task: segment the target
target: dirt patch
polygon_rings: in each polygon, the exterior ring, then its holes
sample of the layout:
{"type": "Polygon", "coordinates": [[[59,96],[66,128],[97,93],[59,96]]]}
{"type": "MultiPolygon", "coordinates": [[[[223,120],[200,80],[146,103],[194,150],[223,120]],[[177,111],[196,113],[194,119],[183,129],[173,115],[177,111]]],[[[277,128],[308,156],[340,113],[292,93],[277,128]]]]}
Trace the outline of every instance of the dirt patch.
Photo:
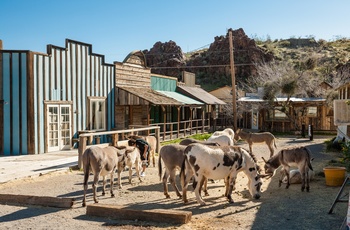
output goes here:
{"type": "MultiPolygon", "coordinates": [[[[224,190],[223,181],[208,184],[210,196],[204,197],[207,206],[198,206],[193,191],[188,194],[189,204],[184,205],[181,199],[177,198],[173,189],[169,186],[171,198],[167,200],[163,194],[163,188],[159,178],[157,168],[149,167],[145,179],[141,184],[137,178],[133,178],[133,185],[128,184],[127,172],[122,173],[123,188],[120,190],[115,187],[116,197],[111,199],[109,192],[103,198],[100,187],[98,195],[100,203],[124,205],[129,208],[146,210],[153,209],[171,209],[192,211],[192,220],[186,225],[173,225],[161,222],[148,222],[138,221],[135,215],[135,220],[129,221],[114,220],[107,218],[86,216],[86,209],[81,206],[83,191],[83,172],[75,170],[67,172],[54,173],[31,179],[29,178],[0,185],[1,193],[9,194],[37,195],[75,198],[76,202],[72,209],[67,209],[33,206],[0,205],[0,221],[3,229],[74,229],[78,228],[93,229],[165,229],[280,229],[339,229],[347,213],[347,203],[339,203],[335,206],[333,214],[329,215],[328,211],[340,187],[330,187],[325,185],[325,178],[321,176],[323,168],[329,160],[339,157],[339,153],[333,153],[325,152],[324,141],[331,137],[314,137],[313,142],[306,139],[297,139],[293,137],[277,138],[278,150],[286,146],[304,145],[309,147],[314,158],[313,165],[316,175],[310,185],[310,192],[301,192],[301,184],[293,184],[289,189],[285,189],[285,185],[278,187],[278,174],[268,180],[263,180],[262,195],[258,201],[252,199],[247,188],[247,179],[243,172],[238,175],[236,189],[233,195],[234,203],[230,205],[223,196],[224,190]]],[[[266,145],[253,145],[253,151],[259,161],[259,165],[263,165],[261,157],[269,158],[269,151],[266,145]]],[[[89,184],[87,204],[93,204],[91,184],[89,184]]],[[[246,143],[239,143],[243,147],[247,147],[246,143]]]]}

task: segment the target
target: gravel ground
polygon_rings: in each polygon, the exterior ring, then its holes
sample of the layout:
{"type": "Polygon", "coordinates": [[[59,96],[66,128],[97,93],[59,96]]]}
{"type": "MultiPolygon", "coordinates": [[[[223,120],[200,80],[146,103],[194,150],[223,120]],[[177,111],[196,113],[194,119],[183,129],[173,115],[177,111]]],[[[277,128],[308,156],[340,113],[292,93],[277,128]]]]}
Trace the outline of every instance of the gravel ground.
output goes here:
{"type": "MultiPolygon", "coordinates": [[[[182,200],[178,199],[173,189],[169,186],[171,198],[167,200],[163,194],[162,184],[159,179],[157,168],[149,167],[144,181],[140,184],[137,178],[133,178],[133,185],[128,184],[127,172],[122,173],[123,188],[120,190],[115,186],[116,195],[114,199],[110,197],[109,192],[103,197],[99,188],[98,198],[101,204],[115,204],[124,205],[129,208],[146,210],[157,209],[170,209],[192,211],[192,219],[188,224],[180,225],[175,225],[163,222],[150,222],[138,221],[136,215],[134,220],[128,221],[115,220],[108,218],[86,216],[86,210],[81,204],[83,193],[83,171],[75,170],[64,172],[58,172],[31,179],[31,178],[0,184],[1,194],[39,195],[44,196],[68,197],[77,199],[72,209],[66,209],[29,205],[25,206],[5,204],[0,204],[0,229],[76,229],[80,228],[87,229],[272,229],[339,229],[347,213],[347,203],[339,203],[335,206],[333,214],[328,214],[329,209],[340,188],[325,186],[325,179],[322,175],[323,167],[332,159],[338,158],[341,154],[325,152],[324,142],[332,137],[314,136],[314,141],[292,137],[277,137],[277,144],[278,150],[287,146],[304,145],[309,147],[314,158],[313,165],[316,176],[311,182],[309,193],[300,191],[301,184],[293,184],[286,190],[284,185],[278,188],[278,175],[263,181],[262,196],[259,200],[252,200],[246,186],[247,179],[243,172],[238,175],[236,189],[233,195],[234,203],[230,205],[223,196],[224,190],[223,180],[213,183],[207,183],[210,196],[204,197],[207,206],[198,206],[193,192],[188,192],[189,204],[184,205],[182,200]]],[[[263,167],[262,157],[269,158],[269,151],[266,145],[253,145],[253,151],[259,161],[258,163],[263,167]]],[[[88,205],[93,203],[91,185],[89,185],[87,200],[88,205]]],[[[248,147],[242,141],[239,146],[248,147]]]]}

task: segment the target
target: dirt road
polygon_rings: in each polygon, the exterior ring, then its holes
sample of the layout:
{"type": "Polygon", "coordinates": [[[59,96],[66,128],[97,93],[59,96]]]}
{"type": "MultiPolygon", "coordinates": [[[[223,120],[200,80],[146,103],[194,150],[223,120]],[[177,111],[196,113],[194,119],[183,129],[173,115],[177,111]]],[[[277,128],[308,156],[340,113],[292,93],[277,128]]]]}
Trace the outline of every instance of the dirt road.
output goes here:
{"type": "MultiPolygon", "coordinates": [[[[6,194],[41,195],[45,196],[72,197],[76,199],[76,204],[70,209],[65,209],[35,206],[0,205],[0,215],[1,229],[118,229],[231,229],[339,229],[347,213],[347,203],[337,203],[333,214],[329,215],[328,211],[340,187],[329,187],[325,185],[325,178],[318,175],[329,160],[339,157],[339,153],[329,153],[324,150],[324,141],[331,137],[315,136],[313,142],[306,139],[297,139],[293,137],[277,137],[278,150],[286,146],[303,145],[308,146],[311,150],[314,158],[313,165],[316,176],[311,183],[309,193],[300,191],[301,184],[294,184],[288,189],[278,186],[278,174],[268,180],[263,180],[262,197],[258,200],[252,200],[247,189],[247,177],[242,173],[238,175],[236,190],[233,195],[234,204],[229,204],[223,196],[224,191],[223,180],[216,183],[209,183],[209,190],[210,196],[204,198],[207,204],[206,206],[198,206],[193,192],[189,192],[190,201],[188,205],[184,205],[181,199],[177,199],[175,192],[169,186],[171,199],[165,199],[156,168],[151,167],[147,169],[147,175],[141,184],[135,177],[133,186],[127,183],[127,172],[122,173],[123,188],[119,190],[115,187],[117,197],[111,198],[108,193],[103,198],[99,189],[99,195],[100,203],[121,204],[133,209],[173,209],[191,211],[193,216],[190,223],[183,225],[171,225],[167,223],[145,222],[137,221],[137,215],[133,221],[122,221],[105,218],[86,216],[86,209],[81,206],[83,191],[83,171],[75,171],[56,173],[42,176],[38,178],[21,180],[0,185],[1,193],[6,194]]],[[[258,159],[269,157],[269,151],[266,145],[255,145],[252,150],[258,159]]],[[[92,204],[91,188],[89,184],[89,195],[87,199],[87,204],[92,204]]],[[[245,143],[240,143],[242,147],[247,147],[245,143]]],[[[262,159],[258,164],[263,165],[262,159]]]]}

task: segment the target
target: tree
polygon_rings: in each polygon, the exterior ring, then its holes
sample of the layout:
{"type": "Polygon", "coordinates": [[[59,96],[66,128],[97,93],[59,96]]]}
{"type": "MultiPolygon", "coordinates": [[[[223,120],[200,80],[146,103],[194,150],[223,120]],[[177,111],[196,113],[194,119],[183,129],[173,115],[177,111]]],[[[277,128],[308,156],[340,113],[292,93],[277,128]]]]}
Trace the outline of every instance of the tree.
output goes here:
{"type": "Polygon", "coordinates": [[[299,129],[294,118],[289,111],[291,107],[291,97],[310,97],[323,96],[319,86],[322,81],[313,70],[317,67],[317,59],[311,57],[296,64],[291,62],[283,61],[273,61],[268,63],[256,64],[257,74],[255,77],[250,78],[248,82],[244,87],[251,92],[256,92],[259,87],[263,89],[263,93],[262,98],[266,101],[263,103],[259,103],[259,109],[264,108],[270,110],[278,110],[286,114],[290,121],[294,124],[296,129],[299,129]],[[287,100],[277,101],[277,97],[285,97],[287,100]]]}

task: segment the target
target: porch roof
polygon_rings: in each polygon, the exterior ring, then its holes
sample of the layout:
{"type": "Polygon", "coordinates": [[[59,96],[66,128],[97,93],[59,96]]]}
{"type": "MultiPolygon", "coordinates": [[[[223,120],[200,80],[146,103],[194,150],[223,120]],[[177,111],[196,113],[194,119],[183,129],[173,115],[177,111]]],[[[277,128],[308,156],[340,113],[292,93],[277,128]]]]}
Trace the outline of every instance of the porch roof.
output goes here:
{"type": "Polygon", "coordinates": [[[156,91],[168,97],[174,98],[176,100],[180,102],[184,105],[203,105],[204,103],[197,101],[191,98],[176,92],[172,91],[156,91]]]}
{"type": "Polygon", "coordinates": [[[207,92],[203,89],[199,87],[180,86],[177,86],[177,90],[178,92],[190,97],[192,96],[196,100],[203,102],[206,104],[211,105],[217,105],[215,104],[221,105],[225,105],[226,103],[213,95],[207,92]]]}
{"type": "Polygon", "coordinates": [[[143,88],[137,87],[121,86],[123,87],[118,86],[116,87],[127,92],[146,101],[147,101],[152,104],[159,105],[180,105],[184,104],[175,99],[171,97],[169,97],[150,88],[145,87],[143,88]]]}

